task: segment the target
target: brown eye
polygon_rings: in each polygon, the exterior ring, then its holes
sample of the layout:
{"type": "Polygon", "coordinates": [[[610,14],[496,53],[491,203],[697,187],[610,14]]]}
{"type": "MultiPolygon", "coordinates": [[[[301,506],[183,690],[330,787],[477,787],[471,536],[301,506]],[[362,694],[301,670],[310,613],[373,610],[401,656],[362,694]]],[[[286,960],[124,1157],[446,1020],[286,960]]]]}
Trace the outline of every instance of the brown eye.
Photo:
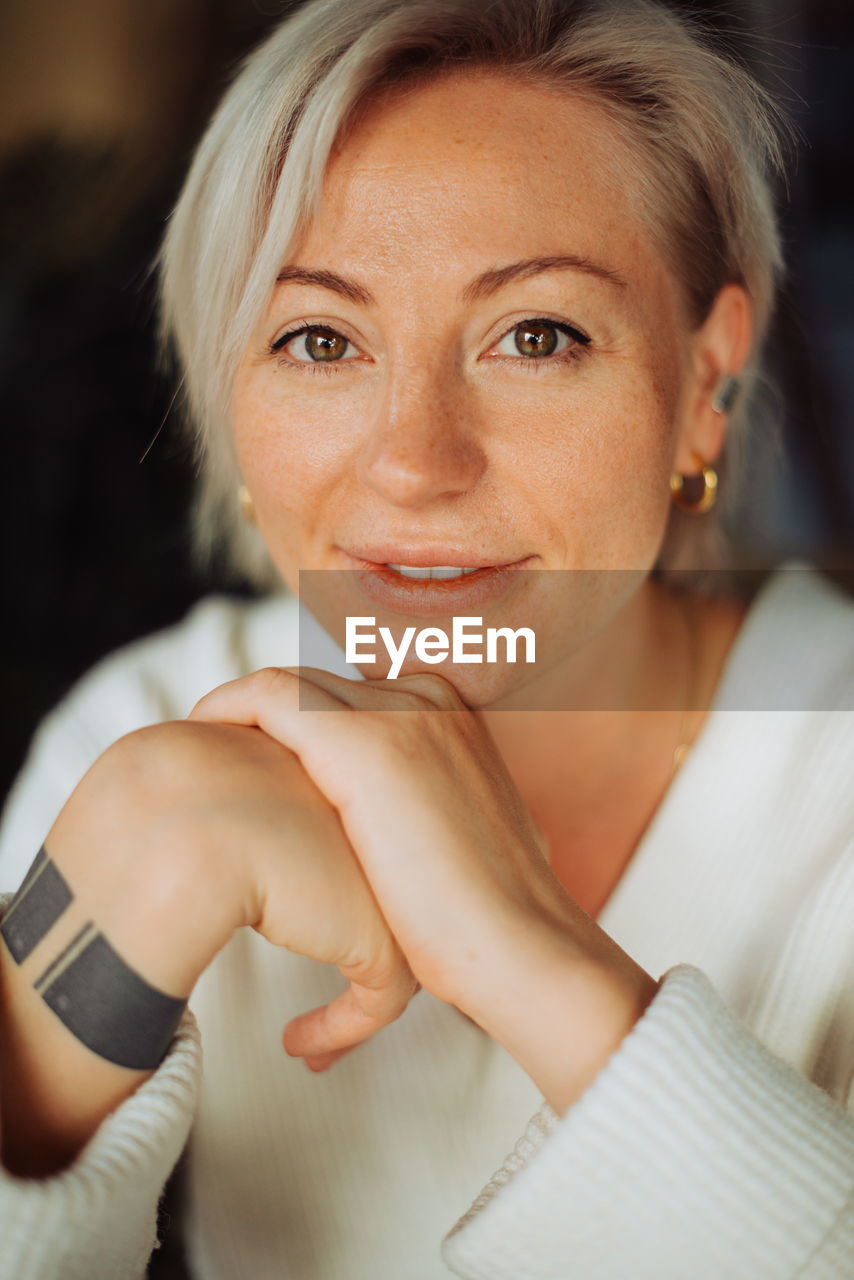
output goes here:
{"type": "Polygon", "coordinates": [[[522,356],[545,357],[554,353],[558,344],[558,333],[555,326],[546,323],[538,322],[533,323],[527,322],[518,326],[514,332],[515,347],[522,356]]]}
{"type": "Polygon", "coordinates": [[[520,356],[525,357],[524,363],[530,366],[541,365],[546,368],[578,358],[591,342],[590,337],[573,325],[543,317],[532,317],[517,324],[506,332],[496,346],[494,354],[516,359],[520,356]]]}
{"type": "Polygon", "coordinates": [[[272,345],[271,350],[276,353],[283,352],[293,361],[302,364],[324,364],[339,363],[348,355],[352,357],[356,350],[347,338],[333,329],[321,326],[306,325],[281,336],[272,345]]]}
{"type": "Polygon", "coordinates": [[[331,330],[317,329],[305,333],[305,350],[310,359],[317,361],[333,361],[341,359],[344,355],[348,346],[348,340],[341,335],[331,330]]]}

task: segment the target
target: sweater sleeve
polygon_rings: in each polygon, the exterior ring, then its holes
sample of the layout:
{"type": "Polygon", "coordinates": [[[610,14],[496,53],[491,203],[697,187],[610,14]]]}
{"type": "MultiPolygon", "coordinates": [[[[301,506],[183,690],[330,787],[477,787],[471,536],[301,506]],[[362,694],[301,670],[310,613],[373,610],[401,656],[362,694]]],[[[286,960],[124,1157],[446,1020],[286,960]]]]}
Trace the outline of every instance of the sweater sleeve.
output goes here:
{"type": "Polygon", "coordinates": [[[0,1250],[0,1280],[140,1280],[153,1249],[157,1247],[156,1226],[157,1205],[162,1190],[186,1142],[195,1107],[201,1069],[201,1050],[195,1018],[186,1010],[166,1057],[158,1070],[105,1120],[72,1166],[58,1174],[42,1180],[16,1178],[0,1167],[0,1218],[3,1246],[0,1250]]]}
{"type": "Polygon", "coordinates": [[[445,1262],[456,1275],[472,1280],[684,1280],[839,1280],[854,1276],[854,1121],[841,1105],[766,1049],[729,1011],[704,974],[685,964],[669,971],[649,1008],[582,1097],[561,1119],[545,1105],[513,1153],[443,1243],[445,1262]]]}

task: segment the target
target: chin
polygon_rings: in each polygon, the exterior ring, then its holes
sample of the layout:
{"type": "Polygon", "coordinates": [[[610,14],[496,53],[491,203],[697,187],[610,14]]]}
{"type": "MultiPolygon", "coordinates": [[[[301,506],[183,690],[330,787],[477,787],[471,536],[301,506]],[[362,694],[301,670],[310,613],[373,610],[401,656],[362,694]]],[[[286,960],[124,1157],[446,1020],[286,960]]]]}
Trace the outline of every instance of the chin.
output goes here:
{"type": "MultiPolygon", "coordinates": [[[[437,665],[427,665],[415,660],[405,662],[397,678],[403,692],[406,687],[405,676],[429,674],[440,677],[451,685],[466,706],[474,710],[523,710],[544,709],[542,694],[538,701],[536,666],[523,664],[469,665],[456,664],[450,661],[437,665]]],[[[388,678],[389,667],[376,665],[359,668],[368,681],[388,678]]]]}

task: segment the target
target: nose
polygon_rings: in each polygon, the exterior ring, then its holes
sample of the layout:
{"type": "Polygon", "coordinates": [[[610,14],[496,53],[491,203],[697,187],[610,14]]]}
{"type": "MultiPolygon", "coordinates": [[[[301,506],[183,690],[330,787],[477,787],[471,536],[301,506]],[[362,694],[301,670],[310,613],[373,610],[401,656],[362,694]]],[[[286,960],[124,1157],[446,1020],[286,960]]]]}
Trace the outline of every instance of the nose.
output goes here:
{"type": "Polygon", "coordinates": [[[486,469],[486,458],[478,438],[477,426],[464,385],[455,374],[427,365],[398,372],[390,368],[381,404],[372,429],[362,447],[357,466],[358,479],[394,506],[417,509],[439,499],[447,499],[471,491],[486,469]]]}

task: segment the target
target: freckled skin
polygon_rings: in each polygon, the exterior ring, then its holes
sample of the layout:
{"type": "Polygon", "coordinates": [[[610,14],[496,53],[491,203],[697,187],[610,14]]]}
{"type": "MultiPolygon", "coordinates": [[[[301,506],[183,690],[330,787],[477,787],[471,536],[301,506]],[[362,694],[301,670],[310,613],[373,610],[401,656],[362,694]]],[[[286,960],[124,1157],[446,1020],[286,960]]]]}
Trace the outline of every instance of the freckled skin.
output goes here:
{"type": "MultiPolygon", "coordinates": [[[[483,625],[533,625],[544,666],[525,693],[528,712],[492,713],[515,694],[512,673],[473,668],[457,686],[472,715],[443,684],[421,694],[414,717],[350,715],[360,707],[382,710],[402,694],[318,672],[313,681],[270,669],[213,690],[186,721],[150,726],[113,744],[87,773],[47,835],[46,846],[74,889],[78,920],[96,920],[129,963],[161,990],[186,994],[237,927],[253,926],[273,943],[340,969],[352,985],[330,1005],[291,1021],[285,1045],[319,1071],[401,1013],[419,981],[470,1017],[509,1052],[561,1113],[581,1095],[654,995],[655,983],[594,924],[669,782],[682,715],[636,711],[631,687],[656,678],[671,693],[686,672],[673,658],[673,601],[647,584],[626,592],[621,574],[600,575],[610,589],[579,603],[547,585],[574,575],[530,573],[526,597],[483,625]],[[628,679],[624,711],[551,713],[570,687],[587,691],[628,679]],[[329,717],[295,715],[297,688],[309,686],[331,712],[329,717]]],[[[356,278],[374,297],[369,306],[290,281],[275,290],[241,361],[232,393],[235,446],[271,555],[292,586],[299,568],[347,568],[344,550],[377,542],[450,547],[497,564],[532,556],[538,570],[633,566],[642,580],[656,553],[667,515],[669,471],[689,469],[692,449],[714,460],[724,428],[709,399],[721,372],[737,373],[749,346],[749,304],[738,286],[726,286],[696,335],[680,328],[678,290],[650,245],[625,177],[632,165],[598,109],[558,92],[467,72],[376,103],[335,152],[317,218],[285,262],[356,278]],[[480,273],[536,256],[577,255],[619,274],[623,288],[579,270],[540,274],[467,302],[462,291],[480,273]],[[521,359],[505,342],[522,322],[546,317],[588,335],[574,360],[521,359]],[[287,330],[308,322],[336,330],[350,353],[332,371],[316,372],[273,344],[287,330]]],[[[32,971],[0,952],[0,1065],[4,1160],[14,1174],[42,1177],[64,1168],[144,1075],[94,1058],[51,1014],[32,985],[32,971]]],[[[711,688],[738,619],[703,608],[697,692],[711,688]]],[[[327,600],[318,616],[333,623],[342,601],[327,600]]]]}
{"type": "MultiPolygon", "coordinates": [[[[254,500],[261,532],[282,575],[294,586],[298,568],[346,568],[341,548],[384,542],[451,544],[499,563],[534,555],[537,569],[649,568],[655,560],[669,511],[669,475],[674,466],[690,471],[692,448],[712,458],[720,447],[719,424],[708,412],[697,380],[696,339],[681,326],[678,291],[638,216],[639,196],[625,186],[625,148],[599,107],[560,91],[470,70],[387,96],[366,109],[332,157],[318,214],[286,262],[351,277],[371,291],[374,303],[362,306],[321,287],[289,282],[277,286],[238,369],[232,394],[235,441],[242,473],[254,500]],[[625,288],[577,270],[552,271],[507,284],[491,296],[464,302],[460,291],[481,272],[523,259],[575,253],[620,275],[625,288]],[[504,335],[523,320],[544,316],[575,327],[591,338],[574,361],[515,359],[504,335]],[[327,325],[349,338],[351,357],[320,373],[269,345],[302,321],[327,325]]],[[[538,652],[560,663],[627,602],[614,574],[613,598],[568,638],[565,601],[535,594],[525,599],[525,623],[538,627],[538,652]]]]}

